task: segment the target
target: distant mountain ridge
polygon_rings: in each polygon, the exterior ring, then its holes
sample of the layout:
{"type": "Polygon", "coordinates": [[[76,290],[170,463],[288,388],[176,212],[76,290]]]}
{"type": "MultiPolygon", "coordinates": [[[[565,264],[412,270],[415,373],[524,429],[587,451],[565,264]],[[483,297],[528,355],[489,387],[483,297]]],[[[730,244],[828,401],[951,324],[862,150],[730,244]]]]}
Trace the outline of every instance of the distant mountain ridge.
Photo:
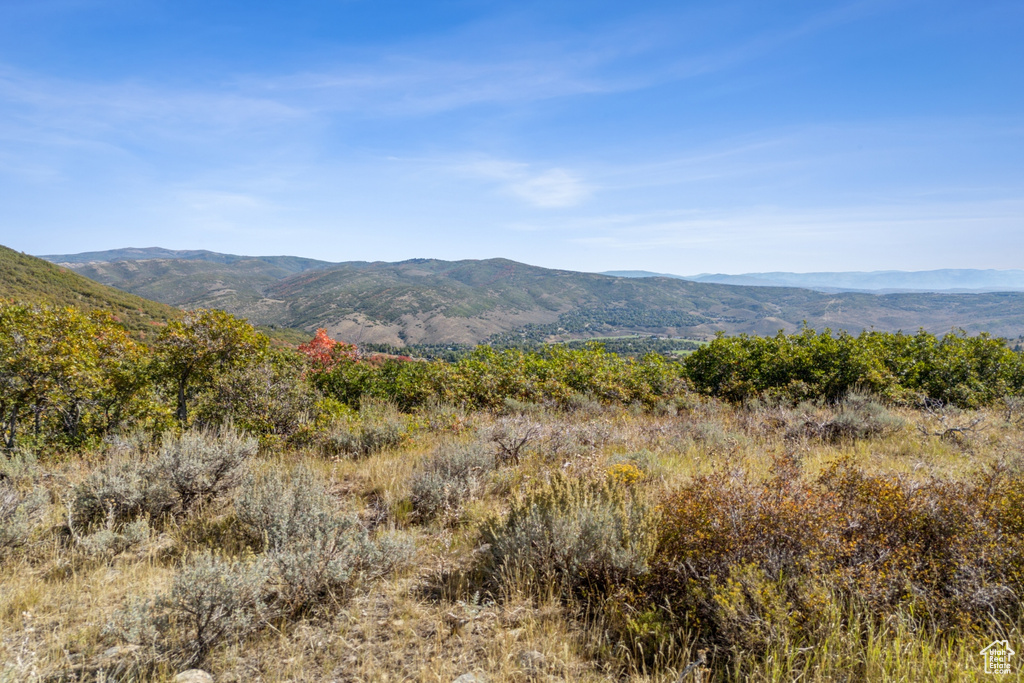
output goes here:
{"type": "Polygon", "coordinates": [[[427,343],[479,343],[491,340],[558,340],[627,334],[708,337],[716,332],[768,334],[799,329],[804,323],[816,329],[866,329],[946,332],[955,327],[1012,337],[1024,334],[1024,293],[972,294],[928,294],[824,293],[805,288],[730,285],[668,277],[622,277],[542,268],[499,258],[455,261],[416,259],[400,262],[327,262],[289,257],[249,257],[202,252],[162,252],[155,248],[48,257],[92,279],[147,298],[185,308],[216,307],[240,315],[257,324],[311,331],[321,326],[338,339],[401,345],[427,343]]]}
{"type": "Polygon", "coordinates": [[[259,261],[291,273],[295,273],[335,265],[331,262],[292,256],[249,256],[218,253],[205,250],[172,250],[158,247],[130,248],[73,254],[53,255],[40,255],[39,258],[61,265],[77,266],[95,263],[110,263],[158,259],[205,261],[213,263],[230,264],[246,261],[259,261]]]}
{"type": "Polygon", "coordinates": [[[764,287],[802,287],[827,292],[851,291],[884,293],[907,292],[981,292],[1024,291],[1024,270],[939,269],[926,271],[864,271],[798,273],[790,272],[771,272],[736,274],[706,273],[688,276],[640,271],[607,271],[603,274],[621,277],[665,277],[712,283],[764,287]]]}

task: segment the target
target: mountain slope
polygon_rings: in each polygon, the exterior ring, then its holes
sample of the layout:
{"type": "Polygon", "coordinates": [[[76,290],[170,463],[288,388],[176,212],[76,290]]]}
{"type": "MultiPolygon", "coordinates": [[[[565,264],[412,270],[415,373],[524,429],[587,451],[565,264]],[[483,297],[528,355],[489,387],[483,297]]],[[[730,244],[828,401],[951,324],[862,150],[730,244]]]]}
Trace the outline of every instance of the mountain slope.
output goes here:
{"type": "Polygon", "coordinates": [[[17,252],[6,247],[0,246],[0,297],[13,299],[28,303],[45,303],[53,305],[73,305],[87,311],[98,310],[110,311],[128,328],[137,332],[144,333],[169,320],[181,315],[181,311],[168,305],[145,299],[96,282],[65,268],[57,266],[44,260],[17,252]]]}
{"type": "MultiPolygon", "coordinates": [[[[106,263],[67,264],[78,273],[99,282],[151,299],[186,308],[213,307],[236,312],[260,307],[266,290],[280,280],[294,274],[290,271],[258,259],[240,260],[228,263],[214,261],[177,259],[148,259],[140,261],[124,260],[106,263]]],[[[275,302],[266,302],[272,309],[275,302]]]]}
{"type": "Polygon", "coordinates": [[[448,261],[418,259],[397,263],[347,262],[291,273],[263,259],[209,255],[197,259],[183,258],[74,264],[77,271],[128,291],[183,307],[218,306],[259,324],[312,330],[322,326],[338,337],[357,342],[410,343],[478,343],[490,338],[560,339],[633,333],[707,337],[718,331],[767,334],[798,329],[804,321],[813,328],[904,330],[915,331],[920,327],[941,333],[955,327],[1007,336],[1024,334],[1024,294],[829,294],[798,288],[733,286],[664,277],[629,278],[540,268],[503,259],[448,261]]]}

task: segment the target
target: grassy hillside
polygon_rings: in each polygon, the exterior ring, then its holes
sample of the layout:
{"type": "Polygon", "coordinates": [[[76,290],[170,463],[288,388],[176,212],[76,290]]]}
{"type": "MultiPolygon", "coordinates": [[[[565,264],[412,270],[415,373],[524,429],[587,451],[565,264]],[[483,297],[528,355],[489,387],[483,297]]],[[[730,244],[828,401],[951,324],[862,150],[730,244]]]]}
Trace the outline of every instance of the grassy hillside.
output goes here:
{"type": "Polygon", "coordinates": [[[702,338],[718,332],[767,334],[798,329],[804,322],[817,329],[867,329],[945,332],[955,327],[1013,337],[1024,334],[1024,293],[960,294],[830,294],[797,288],[733,286],[660,277],[630,278],[538,268],[504,259],[449,261],[418,259],[398,263],[354,262],[318,266],[297,272],[273,260],[284,257],[251,258],[208,255],[198,259],[184,257],[71,264],[78,272],[104,283],[158,301],[182,307],[219,307],[263,325],[311,330],[325,326],[334,336],[361,343],[409,344],[547,341],[637,333],[702,338]]]}
{"type": "Polygon", "coordinates": [[[274,309],[260,317],[261,321],[270,324],[278,322],[278,302],[264,302],[264,291],[281,279],[294,273],[261,260],[247,260],[228,263],[183,259],[148,259],[140,261],[127,260],[112,262],[69,265],[79,273],[96,281],[151,299],[186,308],[213,307],[235,312],[256,308],[267,307],[274,309]]]}
{"type": "Polygon", "coordinates": [[[151,331],[154,327],[178,316],[181,312],[171,306],[142,298],[96,282],[73,271],[34,257],[0,246],[0,296],[30,303],[46,303],[58,305],[73,305],[87,311],[98,310],[111,311],[128,329],[141,333],[151,331]]]}

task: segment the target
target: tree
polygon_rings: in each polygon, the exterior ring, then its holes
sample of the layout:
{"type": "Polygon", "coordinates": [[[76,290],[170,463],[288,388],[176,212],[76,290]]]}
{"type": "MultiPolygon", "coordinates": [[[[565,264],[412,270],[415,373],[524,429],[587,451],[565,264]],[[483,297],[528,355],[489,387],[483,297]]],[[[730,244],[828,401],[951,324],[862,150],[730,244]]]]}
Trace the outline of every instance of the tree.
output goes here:
{"type": "Polygon", "coordinates": [[[97,312],[87,315],[73,307],[54,307],[0,301],[0,427],[4,448],[9,450],[15,446],[24,423],[29,422],[36,438],[60,437],[70,444],[78,443],[91,434],[101,433],[117,426],[131,411],[131,406],[146,384],[139,371],[143,351],[108,313],[97,312]]]}
{"type": "Polygon", "coordinates": [[[335,340],[329,337],[325,329],[319,328],[312,340],[298,346],[297,350],[306,357],[315,372],[328,372],[343,360],[355,360],[357,356],[356,346],[335,340]]]}
{"type": "Polygon", "coordinates": [[[171,321],[158,337],[155,345],[159,374],[174,384],[177,395],[177,419],[184,425],[188,419],[188,402],[198,388],[209,385],[221,373],[228,370],[247,367],[260,361],[269,347],[269,339],[255,330],[248,322],[218,310],[197,309],[189,312],[179,321],[171,321]]]}
{"type": "Polygon", "coordinates": [[[207,426],[220,426],[229,423],[248,433],[262,437],[272,435],[286,437],[298,431],[316,409],[317,393],[310,385],[306,376],[307,362],[304,356],[293,351],[272,350],[259,362],[243,368],[235,368],[219,374],[193,404],[192,411],[196,420],[207,426]]]}

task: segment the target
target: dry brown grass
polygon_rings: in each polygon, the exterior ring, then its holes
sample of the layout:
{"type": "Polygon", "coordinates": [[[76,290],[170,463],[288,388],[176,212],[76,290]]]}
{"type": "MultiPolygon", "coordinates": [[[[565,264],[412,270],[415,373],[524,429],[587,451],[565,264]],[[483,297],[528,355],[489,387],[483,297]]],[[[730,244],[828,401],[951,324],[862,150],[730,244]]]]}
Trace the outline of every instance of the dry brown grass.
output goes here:
{"type": "MultiPolygon", "coordinates": [[[[851,462],[867,474],[921,481],[963,481],[986,467],[1018,463],[1024,447],[1024,429],[997,410],[982,412],[980,428],[956,439],[925,435],[914,427],[927,417],[912,410],[899,410],[906,426],[880,437],[831,441],[794,433],[779,422],[791,417],[762,408],[735,408],[709,401],[698,401],[678,415],[656,415],[621,409],[565,414],[536,410],[528,417],[539,426],[515,463],[497,468],[454,520],[423,523],[411,513],[411,480],[419,467],[441,443],[478,440],[491,447],[490,431],[503,416],[471,415],[471,427],[454,429],[414,421],[411,437],[401,446],[360,457],[326,457],[316,453],[291,452],[257,456],[248,465],[255,469],[309,467],[323,482],[340,509],[357,512],[371,533],[394,531],[415,542],[413,565],[391,576],[361,586],[333,612],[291,622],[273,618],[251,638],[218,646],[204,665],[220,681],[450,681],[471,672],[491,681],[673,681],[698,653],[697,626],[674,632],[660,654],[636,649],[654,640],[623,641],[620,631],[624,618],[640,633],[644,616],[629,601],[580,603],[565,599],[555,588],[531,585],[529,577],[497,584],[480,573],[480,528],[503,515],[512,499],[558,470],[580,477],[602,477],[612,466],[629,463],[642,473],[637,485],[655,502],[702,476],[725,475],[761,482],[772,477],[782,457],[799,463],[802,477],[811,482],[837,461],[851,462]]],[[[37,481],[49,491],[51,504],[29,547],[17,550],[0,563],[0,681],[170,680],[176,670],[173,661],[142,661],[140,652],[104,631],[129,596],[151,596],[165,590],[184,559],[203,548],[246,556],[232,529],[231,497],[211,503],[186,520],[154,520],[154,534],[146,543],[113,557],[89,557],[62,528],[66,513],[61,502],[101,459],[97,453],[42,465],[37,481]]],[[[763,652],[717,653],[714,680],[968,680],[983,678],[976,652],[998,635],[1022,646],[1018,625],[1005,623],[957,636],[928,631],[894,617],[880,625],[838,600],[823,611],[820,642],[780,639],[763,652]]],[[[711,671],[698,666],[686,680],[710,680],[711,671]]]]}

